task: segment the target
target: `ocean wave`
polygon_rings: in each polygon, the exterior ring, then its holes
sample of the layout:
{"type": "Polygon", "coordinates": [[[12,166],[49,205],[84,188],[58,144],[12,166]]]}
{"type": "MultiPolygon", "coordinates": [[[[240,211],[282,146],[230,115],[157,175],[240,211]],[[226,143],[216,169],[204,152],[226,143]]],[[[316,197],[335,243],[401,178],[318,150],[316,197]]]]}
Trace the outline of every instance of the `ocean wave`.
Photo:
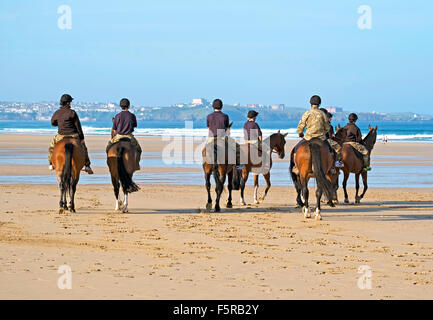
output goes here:
{"type": "MultiPolygon", "coordinates": [[[[208,128],[139,128],[135,130],[134,135],[140,137],[207,137],[208,133],[208,128]]],[[[378,135],[377,140],[381,141],[385,135],[388,137],[388,141],[433,141],[433,134],[426,134],[422,133],[416,134],[400,134],[391,132],[391,133],[382,134],[378,135]]],[[[54,135],[58,132],[56,128],[0,128],[0,134],[25,134],[48,135],[54,135]]],[[[111,132],[111,128],[107,127],[99,127],[83,126],[84,133],[88,136],[110,136],[111,132]]],[[[296,128],[288,128],[286,129],[281,129],[281,133],[287,133],[286,139],[299,139],[296,128]]],[[[243,129],[231,129],[231,136],[234,138],[239,139],[243,138],[243,129]]],[[[277,129],[262,129],[263,135],[265,137],[277,132],[277,129]]],[[[367,134],[363,132],[364,135],[367,134]]]]}

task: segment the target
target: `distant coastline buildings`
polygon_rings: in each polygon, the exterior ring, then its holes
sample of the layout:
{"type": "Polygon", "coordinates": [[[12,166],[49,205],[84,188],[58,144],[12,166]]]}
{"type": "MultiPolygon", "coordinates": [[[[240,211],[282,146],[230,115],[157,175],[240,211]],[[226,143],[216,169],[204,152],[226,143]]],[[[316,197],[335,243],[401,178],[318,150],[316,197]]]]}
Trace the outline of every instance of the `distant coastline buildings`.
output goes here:
{"type": "MultiPolygon", "coordinates": [[[[211,101],[201,97],[199,98],[193,98],[191,102],[174,104],[170,106],[132,106],[131,109],[136,115],[138,120],[155,121],[183,121],[187,120],[200,121],[204,121],[211,110],[211,101]]],[[[260,121],[299,121],[299,119],[306,110],[305,106],[297,108],[295,107],[288,107],[283,104],[271,104],[267,105],[258,103],[242,104],[237,102],[232,104],[224,103],[224,110],[229,114],[231,119],[235,121],[244,121],[248,110],[253,109],[257,110],[260,114],[260,121]]],[[[58,102],[37,102],[33,103],[13,102],[0,102],[0,120],[7,121],[49,121],[54,111],[58,109],[58,102]]],[[[82,121],[111,121],[112,117],[120,110],[119,105],[114,103],[90,102],[90,103],[74,101],[72,106],[79,114],[82,121]]],[[[433,116],[411,112],[399,113],[366,112],[357,110],[360,121],[433,121],[433,116]]],[[[334,106],[326,106],[327,110],[335,115],[333,121],[346,121],[349,112],[340,107],[334,106]]]]}

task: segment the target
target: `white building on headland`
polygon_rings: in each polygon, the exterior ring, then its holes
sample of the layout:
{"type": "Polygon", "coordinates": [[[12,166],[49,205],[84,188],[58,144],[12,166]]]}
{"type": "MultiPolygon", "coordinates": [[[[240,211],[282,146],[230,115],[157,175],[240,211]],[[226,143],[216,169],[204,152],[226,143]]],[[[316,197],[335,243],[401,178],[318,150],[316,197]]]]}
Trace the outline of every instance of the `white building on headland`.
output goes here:
{"type": "Polygon", "coordinates": [[[204,105],[208,105],[209,103],[206,99],[202,98],[193,98],[192,101],[191,105],[196,106],[204,105]]]}
{"type": "Polygon", "coordinates": [[[327,106],[329,107],[325,107],[326,110],[331,113],[343,112],[343,108],[339,107],[331,106],[327,106]]]}

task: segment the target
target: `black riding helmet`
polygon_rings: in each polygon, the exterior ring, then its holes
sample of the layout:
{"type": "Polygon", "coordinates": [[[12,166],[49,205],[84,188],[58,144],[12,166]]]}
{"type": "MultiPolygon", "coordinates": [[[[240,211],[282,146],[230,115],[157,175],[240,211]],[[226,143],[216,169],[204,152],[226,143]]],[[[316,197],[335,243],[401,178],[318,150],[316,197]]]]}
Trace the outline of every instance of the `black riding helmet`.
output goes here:
{"type": "Polygon", "coordinates": [[[310,99],[310,104],[313,105],[319,105],[321,104],[321,100],[320,96],[316,95],[313,95],[310,99]]]}
{"type": "Polygon", "coordinates": [[[217,110],[221,110],[223,106],[223,104],[222,100],[218,99],[215,99],[212,104],[213,108],[213,109],[217,110]]]}
{"type": "Polygon", "coordinates": [[[358,116],[354,113],[351,113],[348,117],[349,122],[354,122],[358,120],[358,116]]]}
{"type": "Polygon", "coordinates": [[[121,98],[120,104],[119,104],[122,109],[125,108],[129,108],[130,104],[130,102],[127,98],[123,98],[122,100],[121,98]]]}
{"type": "Polygon", "coordinates": [[[250,110],[247,115],[247,118],[251,119],[256,117],[259,113],[254,110],[250,110]]]}
{"type": "Polygon", "coordinates": [[[61,97],[60,101],[60,105],[64,105],[69,102],[72,102],[73,98],[68,94],[63,94],[61,97]]]}

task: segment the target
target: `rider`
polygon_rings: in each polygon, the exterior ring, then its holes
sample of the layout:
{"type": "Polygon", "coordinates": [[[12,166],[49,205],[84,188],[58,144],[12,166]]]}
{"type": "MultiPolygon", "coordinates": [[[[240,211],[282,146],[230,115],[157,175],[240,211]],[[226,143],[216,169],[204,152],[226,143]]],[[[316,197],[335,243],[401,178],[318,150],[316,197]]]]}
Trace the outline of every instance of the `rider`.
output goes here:
{"type": "Polygon", "coordinates": [[[352,147],[363,155],[364,169],[366,171],[371,171],[370,162],[370,157],[369,153],[367,149],[363,144],[362,136],[361,132],[359,128],[356,124],[358,117],[355,113],[351,113],[348,118],[349,123],[343,128],[347,130],[347,134],[345,142],[350,144],[352,147]]]}
{"type": "Polygon", "coordinates": [[[215,99],[212,104],[214,112],[207,116],[207,126],[209,130],[209,141],[214,140],[211,139],[222,135],[223,131],[225,133],[229,126],[229,116],[221,111],[223,107],[223,102],[219,99],[215,99]]]}
{"type": "Polygon", "coordinates": [[[73,99],[69,94],[63,94],[60,100],[60,108],[52,115],[51,122],[52,126],[58,126],[58,132],[52,140],[48,151],[49,169],[54,170],[52,163],[52,156],[55,144],[63,139],[68,137],[76,139],[79,141],[85,152],[86,157],[85,162],[85,166],[83,170],[89,174],[94,174],[90,166],[90,162],[87,149],[85,144],[84,137],[80,121],[76,112],[71,109],[71,103],[73,99]]]}
{"type": "MultiPolygon", "coordinates": [[[[223,107],[223,102],[219,99],[215,99],[211,105],[215,111],[207,116],[207,126],[209,130],[208,138],[207,143],[214,143],[218,144],[219,142],[223,141],[222,138],[227,139],[228,148],[233,151],[236,156],[236,163],[238,164],[239,151],[237,146],[235,140],[227,135],[227,132],[230,126],[229,121],[229,116],[221,111],[223,107]]],[[[242,166],[237,167],[241,168],[242,166]]]]}
{"type": "Polygon", "coordinates": [[[129,139],[134,147],[135,147],[137,152],[136,161],[136,170],[140,170],[140,166],[139,164],[141,157],[142,150],[138,142],[132,133],[137,126],[137,121],[135,115],[129,111],[130,103],[129,99],[123,98],[120,102],[121,112],[117,114],[113,120],[113,125],[112,129],[113,133],[113,138],[109,142],[106,149],[107,154],[112,145],[120,140],[120,139],[125,138],[129,139]]]}
{"type": "MultiPolygon", "coordinates": [[[[310,98],[311,109],[305,112],[300,120],[297,128],[297,132],[299,137],[303,138],[298,144],[297,146],[305,140],[309,141],[314,138],[318,138],[328,145],[330,152],[333,150],[326,138],[326,134],[330,131],[330,126],[326,114],[320,110],[319,107],[321,103],[321,98],[317,95],[315,95],[310,98]],[[304,132],[305,127],[306,128],[305,135],[304,132]]],[[[295,173],[297,170],[296,165],[293,169],[295,173]]]]}
{"type": "Polygon", "coordinates": [[[320,108],[320,110],[326,114],[330,128],[330,129],[326,134],[326,139],[333,149],[335,154],[335,167],[344,167],[344,165],[341,161],[342,157],[341,153],[342,149],[339,143],[332,139],[335,135],[333,127],[331,123],[333,115],[324,108],[320,108]]]}
{"type": "Polygon", "coordinates": [[[247,115],[248,120],[245,123],[243,128],[244,130],[244,137],[245,141],[249,144],[255,145],[259,151],[259,152],[262,151],[262,143],[263,139],[262,132],[259,126],[256,121],[256,118],[258,114],[259,113],[254,110],[250,110],[247,115]]]}

